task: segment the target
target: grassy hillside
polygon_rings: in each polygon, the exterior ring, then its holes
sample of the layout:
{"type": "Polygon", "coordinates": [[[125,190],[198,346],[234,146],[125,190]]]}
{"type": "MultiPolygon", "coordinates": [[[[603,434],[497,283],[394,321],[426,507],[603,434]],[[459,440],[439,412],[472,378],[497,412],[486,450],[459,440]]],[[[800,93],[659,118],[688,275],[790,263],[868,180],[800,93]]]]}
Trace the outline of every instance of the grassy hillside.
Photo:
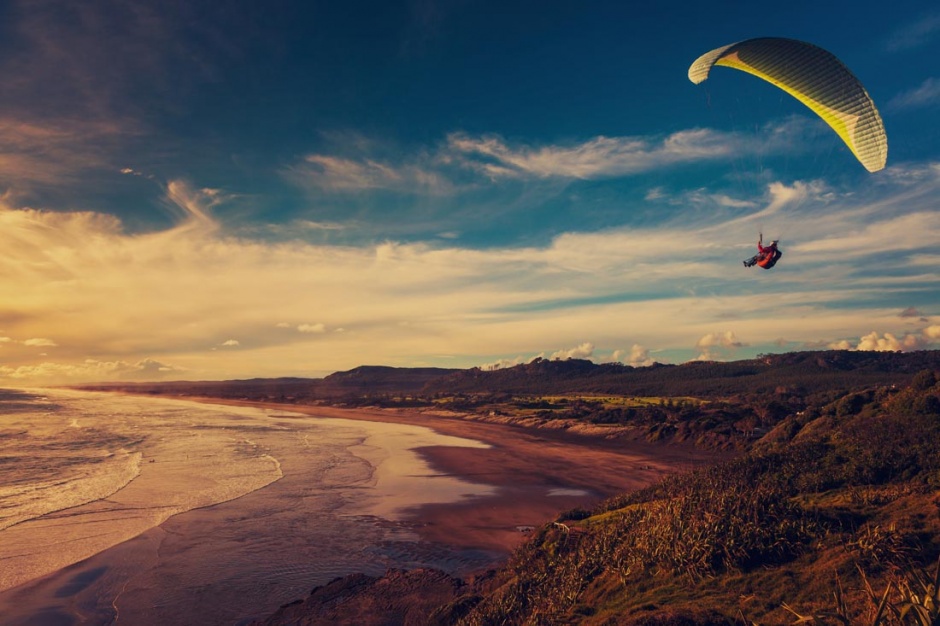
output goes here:
{"type": "Polygon", "coordinates": [[[905,389],[882,387],[842,396],[823,407],[817,416],[756,443],[752,452],[734,461],[695,472],[671,476],[655,486],[608,500],[590,511],[571,511],[543,527],[499,572],[476,589],[476,595],[467,595],[437,612],[438,624],[781,624],[792,623],[861,624],[940,624],[936,581],[940,543],[940,384],[932,371],[924,371],[905,389]]]}

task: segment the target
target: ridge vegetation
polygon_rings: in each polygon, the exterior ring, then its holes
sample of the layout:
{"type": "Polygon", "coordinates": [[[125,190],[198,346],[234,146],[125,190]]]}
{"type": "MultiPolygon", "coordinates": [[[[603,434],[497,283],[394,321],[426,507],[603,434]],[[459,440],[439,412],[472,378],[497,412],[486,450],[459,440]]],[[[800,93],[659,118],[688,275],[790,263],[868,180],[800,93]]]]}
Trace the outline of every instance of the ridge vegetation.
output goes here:
{"type": "Polygon", "coordinates": [[[487,591],[466,615],[443,622],[470,624],[775,624],[798,623],[843,624],[940,624],[938,581],[940,544],[940,390],[935,372],[924,370],[904,389],[883,387],[847,394],[805,415],[783,436],[761,439],[743,457],[697,471],[672,475],[652,487],[612,498],[589,510],[570,511],[540,529],[487,584],[487,591]]]}

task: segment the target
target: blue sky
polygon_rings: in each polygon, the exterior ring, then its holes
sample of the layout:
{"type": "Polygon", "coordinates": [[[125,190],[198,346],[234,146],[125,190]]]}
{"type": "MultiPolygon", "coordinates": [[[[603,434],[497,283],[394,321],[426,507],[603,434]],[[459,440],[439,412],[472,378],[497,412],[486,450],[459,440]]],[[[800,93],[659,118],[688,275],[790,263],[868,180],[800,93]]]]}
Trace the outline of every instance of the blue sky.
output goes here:
{"type": "Polygon", "coordinates": [[[368,363],[465,367],[571,356],[636,364],[743,358],[760,353],[808,349],[934,349],[940,341],[937,262],[940,168],[940,10],[931,2],[648,3],[376,2],[23,2],[0,3],[0,246],[0,384],[41,384],[84,380],[319,375],[368,363]],[[888,138],[888,166],[867,173],[830,129],[794,98],[750,75],[720,67],[700,86],[688,81],[687,68],[701,53],[760,35],[811,41],[838,56],[864,84],[882,114],[888,138]],[[781,240],[784,259],[770,272],[742,267],[760,232],[781,240]]]}

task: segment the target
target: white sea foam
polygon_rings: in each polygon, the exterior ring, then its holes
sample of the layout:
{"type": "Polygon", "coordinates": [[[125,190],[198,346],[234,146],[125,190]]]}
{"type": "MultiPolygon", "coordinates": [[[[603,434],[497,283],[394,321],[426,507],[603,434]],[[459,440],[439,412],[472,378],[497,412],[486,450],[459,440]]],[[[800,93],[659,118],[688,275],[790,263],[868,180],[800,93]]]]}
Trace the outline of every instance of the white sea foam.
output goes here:
{"type": "Polygon", "coordinates": [[[229,430],[231,412],[208,407],[109,395],[58,391],[48,394],[56,406],[52,412],[46,403],[34,398],[35,410],[20,400],[12,411],[0,404],[0,461],[3,471],[0,508],[0,591],[88,557],[137,535],[179,513],[235,499],[281,478],[280,462],[254,441],[229,430]]]}
{"type": "Polygon", "coordinates": [[[8,484],[0,484],[0,530],[50,513],[67,509],[108,497],[123,488],[139,475],[142,456],[141,452],[132,452],[122,449],[97,462],[71,468],[69,476],[46,480],[22,480],[8,484]]]}

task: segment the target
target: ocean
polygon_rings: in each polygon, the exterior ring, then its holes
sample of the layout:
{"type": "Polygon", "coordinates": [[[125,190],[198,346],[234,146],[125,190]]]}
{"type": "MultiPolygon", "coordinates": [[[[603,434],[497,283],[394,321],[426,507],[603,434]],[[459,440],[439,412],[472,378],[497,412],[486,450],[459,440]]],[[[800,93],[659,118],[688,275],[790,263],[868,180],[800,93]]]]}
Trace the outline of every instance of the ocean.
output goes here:
{"type": "Polygon", "coordinates": [[[494,487],[435,473],[414,450],[424,446],[487,447],[479,442],[442,435],[423,427],[316,417],[280,411],[111,394],[45,389],[41,390],[0,390],[0,623],[10,626],[69,626],[75,624],[239,624],[267,614],[336,577],[356,572],[377,575],[393,567],[436,567],[457,575],[493,565],[500,555],[422,542],[406,521],[408,511],[423,504],[452,502],[493,493],[494,487]]]}

